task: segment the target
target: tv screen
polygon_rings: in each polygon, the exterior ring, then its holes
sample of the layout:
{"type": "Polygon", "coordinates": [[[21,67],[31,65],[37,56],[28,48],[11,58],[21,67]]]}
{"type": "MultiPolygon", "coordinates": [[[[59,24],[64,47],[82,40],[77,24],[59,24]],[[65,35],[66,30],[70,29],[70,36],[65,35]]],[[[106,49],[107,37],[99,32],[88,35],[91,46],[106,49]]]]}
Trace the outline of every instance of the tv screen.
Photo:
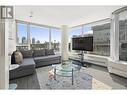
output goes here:
{"type": "Polygon", "coordinates": [[[89,51],[93,51],[93,36],[88,36],[90,37],[80,37],[72,38],[72,49],[74,50],[78,50],[89,51]]]}

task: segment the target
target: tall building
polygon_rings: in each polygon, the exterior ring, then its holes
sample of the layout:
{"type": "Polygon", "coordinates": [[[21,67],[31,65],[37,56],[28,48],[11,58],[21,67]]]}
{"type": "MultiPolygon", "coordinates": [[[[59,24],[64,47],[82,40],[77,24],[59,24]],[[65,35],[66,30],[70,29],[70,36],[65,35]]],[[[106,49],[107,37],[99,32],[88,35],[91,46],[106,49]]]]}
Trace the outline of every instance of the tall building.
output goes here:
{"type": "Polygon", "coordinates": [[[25,44],[26,44],[26,37],[22,37],[22,43],[25,44]]]}
{"type": "Polygon", "coordinates": [[[120,51],[119,52],[119,56],[120,60],[127,61],[127,19],[123,20],[120,20],[119,23],[119,32],[120,30],[119,35],[119,43],[120,41],[119,47],[120,45],[119,49],[120,51]]]}
{"type": "Polygon", "coordinates": [[[32,38],[32,44],[35,44],[35,38],[32,38]]]}
{"type": "Polygon", "coordinates": [[[106,55],[104,56],[109,56],[110,54],[110,23],[108,23],[106,24],[94,26],[92,28],[93,32],[93,36],[94,48],[94,52],[97,54],[106,55]]]}
{"type": "Polygon", "coordinates": [[[40,41],[38,40],[35,42],[38,44],[40,44],[40,41]]]}

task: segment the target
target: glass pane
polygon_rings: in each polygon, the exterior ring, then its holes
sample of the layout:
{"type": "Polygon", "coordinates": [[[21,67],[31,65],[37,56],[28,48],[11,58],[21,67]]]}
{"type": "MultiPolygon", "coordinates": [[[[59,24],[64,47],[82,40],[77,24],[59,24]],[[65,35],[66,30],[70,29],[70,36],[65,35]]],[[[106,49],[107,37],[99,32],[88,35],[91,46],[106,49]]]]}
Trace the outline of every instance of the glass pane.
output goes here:
{"type": "Polygon", "coordinates": [[[103,55],[108,56],[110,55],[110,24],[108,23],[109,24],[98,25],[100,26],[94,26],[93,29],[94,45],[94,50],[95,54],[103,55]]]}
{"type": "Polygon", "coordinates": [[[32,25],[30,25],[30,30],[31,44],[31,49],[35,49],[33,50],[37,49],[36,50],[40,49],[49,48],[49,28],[43,27],[32,25]]]}
{"type": "Polygon", "coordinates": [[[27,44],[27,24],[19,23],[17,23],[17,43],[20,44],[27,44]]]}
{"type": "Polygon", "coordinates": [[[127,61],[127,11],[125,11],[119,14],[119,59],[125,61],[127,61]]]}
{"type": "Polygon", "coordinates": [[[88,34],[86,33],[93,34],[93,32],[92,27],[83,27],[83,34],[88,34]]]}
{"type": "Polygon", "coordinates": [[[108,23],[106,24],[93,26],[89,27],[85,27],[84,25],[83,31],[84,35],[93,35],[93,52],[91,52],[89,53],[101,55],[108,56],[110,55],[110,24],[108,23]]]}
{"type": "Polygon", "coordinates": [[[69,43],[71,40],[71,38],[77,36],[82,35],[82,27],[74,27],[76,28],[72,28],[69,33],[69,43]]]}
{"type": "Polygon", "coordinates": [[[55,52],[60,52],[60,48],[61,38],[61,31],[58,29],[51,29],[51,48],[55,50],[55,52]]]}
{"type": "Polygon", "coordinates": [[[72,42],[71,44],[72,40],[72,37],[79,36],[83,35],[82,34],[82,27],[74,27],[76,28],[72,28],[69,32],[69,39],[68,48],[69,52],[76,52],[78,53],[80,51],[73,51],[75,50],[72,51],[72,42]]]}

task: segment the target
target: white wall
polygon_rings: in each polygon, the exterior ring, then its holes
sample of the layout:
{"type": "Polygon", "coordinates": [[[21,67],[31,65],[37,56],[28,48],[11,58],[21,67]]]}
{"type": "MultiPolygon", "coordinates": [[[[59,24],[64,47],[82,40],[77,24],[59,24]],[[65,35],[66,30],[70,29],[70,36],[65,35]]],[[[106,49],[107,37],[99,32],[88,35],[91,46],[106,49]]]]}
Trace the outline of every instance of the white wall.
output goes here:
{"type": "MultiPolygon", "coordinates": [[[[11,61],[8,55],[10,52],[11,54],[14,49],[15,51],[16,46],[16,34],[15,27],[15,23],[14,19],[1,19],[0,17],[0,89],[8,89],[9,87],[9,66],[11,62],[9,61],[11,61]]],[[[1,11],[0,14],[1,16],[1,11]]]]}
{"type": "Polygon", "coordinates": [[[9,71],[8,56],[8,24],[5,20],[1,20],[0,18],[0,89],[8,89],[9,83],[9,71]]]}
{"type": "Polygon", "coordinates": [[[13,20],[11,20],[8,22],[9,26],[9,30],[8,35],[9,36],[8,39],[9,43],[8,44],[9,49],[8,50],[9,54],[10,54],[14,51],[16,50],[16,25],[15,20],[11,19],[13,20]]]}

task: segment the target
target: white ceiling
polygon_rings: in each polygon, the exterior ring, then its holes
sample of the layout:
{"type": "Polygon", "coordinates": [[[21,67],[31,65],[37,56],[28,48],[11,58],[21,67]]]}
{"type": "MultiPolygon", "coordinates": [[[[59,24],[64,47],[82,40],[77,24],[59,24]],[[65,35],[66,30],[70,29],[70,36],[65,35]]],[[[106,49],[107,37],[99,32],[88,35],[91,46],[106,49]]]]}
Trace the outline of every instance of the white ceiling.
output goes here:
{"type": "Polygon", "coordinates": [[[53,26],[60,27],[61,25],[65,25],[72,26],[78,25],[95,21],[103,19],[109,18],[111,17],[111,13],[115,10],[120,8],[124,6],[16,6],[15,9],[15,18],[19,20],[27,21],[41,24],[53,26]],[[33,12],[33,16],[32,18],[28,17],[30,16],[30,12],[33,12]]]}

